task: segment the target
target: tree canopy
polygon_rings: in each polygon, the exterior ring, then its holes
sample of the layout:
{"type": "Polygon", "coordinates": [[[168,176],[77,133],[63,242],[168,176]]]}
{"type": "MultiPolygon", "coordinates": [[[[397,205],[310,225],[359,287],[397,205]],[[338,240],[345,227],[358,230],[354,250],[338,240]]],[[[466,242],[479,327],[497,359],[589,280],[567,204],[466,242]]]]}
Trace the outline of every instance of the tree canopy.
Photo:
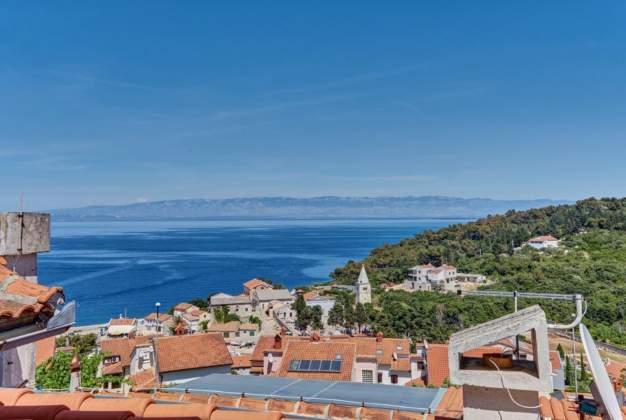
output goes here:
{"type": "MultiPolygon", "coordinates": [[[[374,249],[364,261],[352,261],[330,274],[340,284],[353,284],[358,276],[361,264],[365,264],[371,283],[376,286],[384,282],[401,283],[406,276],[408,268],[417,264],[454,264],[459,271],[484,274],[496,283],[488,287],[492,289],[584,294],[588,308],[584,321],[595,338],[626,347],[626,199],[586,199],[572,205],[554,206],[524,211],[510,211],[502,215],[491,216],[469,223],[457,224],[435,231],[427,231],[393,245],[387,245],[374,249]],[[562,240],[560,249],[539,251],[526,247],[520,248],[530,237],[551,234],[562,240]]],[[[456,330],[512,312],[510,301],[422,292],[410,293],[399,291],[382,292],[376,289],[374,296],[380,310],[373,312],[372,327],[382,330],[386,335],[422,337],[434,340],[445,340],[456,330]]],[[[522,301],[522,306],[539,303],[552,321],[567,321],[572,310],[568,303],[541,301],[522,301]]]]}

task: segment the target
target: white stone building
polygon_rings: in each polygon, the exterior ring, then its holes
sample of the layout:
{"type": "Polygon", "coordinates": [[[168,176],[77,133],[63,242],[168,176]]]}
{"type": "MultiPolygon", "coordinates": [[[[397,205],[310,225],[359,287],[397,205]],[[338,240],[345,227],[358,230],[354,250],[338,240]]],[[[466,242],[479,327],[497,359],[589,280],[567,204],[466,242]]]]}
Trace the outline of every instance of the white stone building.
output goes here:
{"type": "Polygon", "coordinates": [[[535,249],[556,248],[559,246],[559,240],[551,235],[543,235],[545,236],[540,236],[532,238],[528,240],[527,245],[535,249]]]}

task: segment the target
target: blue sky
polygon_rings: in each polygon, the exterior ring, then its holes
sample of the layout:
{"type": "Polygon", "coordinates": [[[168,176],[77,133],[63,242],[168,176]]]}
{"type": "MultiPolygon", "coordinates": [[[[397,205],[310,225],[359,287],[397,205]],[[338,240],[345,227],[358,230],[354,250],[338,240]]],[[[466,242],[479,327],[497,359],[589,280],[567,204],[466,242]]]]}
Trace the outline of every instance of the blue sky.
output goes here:
{"type": "Polygon", "coordinates": [[[190,2],[133,1],[29,2],[4,2],[0,14],[0,158],[4,192],[0,198],[0,209],[15,209],[22,192],[27,210],[176,198],[202,197],[352,195],[444,195],[502,198],[568,198],[626,195],[626,2],[437,2],[367,2],[190,2]]]}

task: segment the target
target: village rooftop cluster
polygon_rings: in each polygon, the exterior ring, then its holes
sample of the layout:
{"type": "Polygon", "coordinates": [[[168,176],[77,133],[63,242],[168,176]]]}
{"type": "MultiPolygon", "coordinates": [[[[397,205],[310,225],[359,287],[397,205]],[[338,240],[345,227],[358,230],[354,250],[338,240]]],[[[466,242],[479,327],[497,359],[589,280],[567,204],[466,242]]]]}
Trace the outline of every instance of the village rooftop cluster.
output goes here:
{"type": "MultiPolygon", "coordinates": [[[[103,356],[97,375],[108,378],[106,385],[90,389],[81,384],[81,361],[73,348],[55,339],[73,324],[73,302],[66,303],[62,288],[37,285],[37,254],[49,250],[49,216],[40,214],[11,213],[0,216],[0,348],[1,378],[0,401],[14,418],[33,418],[33,410],[54,410],[50,418],[86,419],[96,410],[109,419],[132,416],[169,418],[234,419],[244,416],[257,419],[304,418],[493,419],[569,419],[579,415],[591,418],[607,409],[598,395],[573,400],[564,389],[564,361],[559,352],[549,349],[548,323],[544,312],[536,305],[453,334],[449,343],[412,342],[409,338],[386,337],[380,332],[345,331],[327,322],[334,303],[332,294],[324,294],[327,286],[308,291],[289,291],[257,278],[243,284],[241,295],[213,294],[204,310],[187,302],[176,305],[171,314],[155,312],[140,319],[116,317],[97,329],[96,351],[103,356]],[[69,389],[33,392],[35,367],[49,362],[53,356],[67,352],[72,355],[69,389]],[[296,328],[295,302],[304,300],[306,307],[320,307],[322,328],[296,328]]],[[[407,282],[438,284],[481,283],[480,275],[458,273],[453,266],[419,265],[410,270],[407,282]]],[[[372,289],[364,266],[352,286],[341,289],[355,294],[355,305],[372,303],[372,289]]],[[[604,371],[612,382],[612,392],[623,405],[622,377],[626,364],[608,362],[604,371]]],[[[538,247],[559,246],[556,238],[544,237],[527,245],[538,247]]],[[[454,292],[456,287],[431,289],[454,292]]],[[[76,328],[73,334],[89,332],[76,328]]]]}

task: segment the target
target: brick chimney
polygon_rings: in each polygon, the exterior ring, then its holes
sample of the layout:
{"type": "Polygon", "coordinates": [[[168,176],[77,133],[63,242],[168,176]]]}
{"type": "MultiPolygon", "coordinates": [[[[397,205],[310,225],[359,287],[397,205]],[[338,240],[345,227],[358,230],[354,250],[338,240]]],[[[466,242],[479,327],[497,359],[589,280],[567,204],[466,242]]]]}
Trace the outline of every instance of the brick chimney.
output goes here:
{"type": "Polygon", "coordinates": [[[316,342],[320,341],[320,335],[319,331],[313,331],[310,338],[311,338],[311,341],[316,342]]]}
{"type": "Polygon", "coordinates": [[[383,340],[384,334],[382,332],[378,332],[376,335],[376,342],[382,342],[383,340]]]}
{"type": "Polygon", "coordinates": [[[275,334],[273,348],[276,349],[281,349],[282,347],[282,336],[281,334],[277,334],[276,336],[275,334]]]}

